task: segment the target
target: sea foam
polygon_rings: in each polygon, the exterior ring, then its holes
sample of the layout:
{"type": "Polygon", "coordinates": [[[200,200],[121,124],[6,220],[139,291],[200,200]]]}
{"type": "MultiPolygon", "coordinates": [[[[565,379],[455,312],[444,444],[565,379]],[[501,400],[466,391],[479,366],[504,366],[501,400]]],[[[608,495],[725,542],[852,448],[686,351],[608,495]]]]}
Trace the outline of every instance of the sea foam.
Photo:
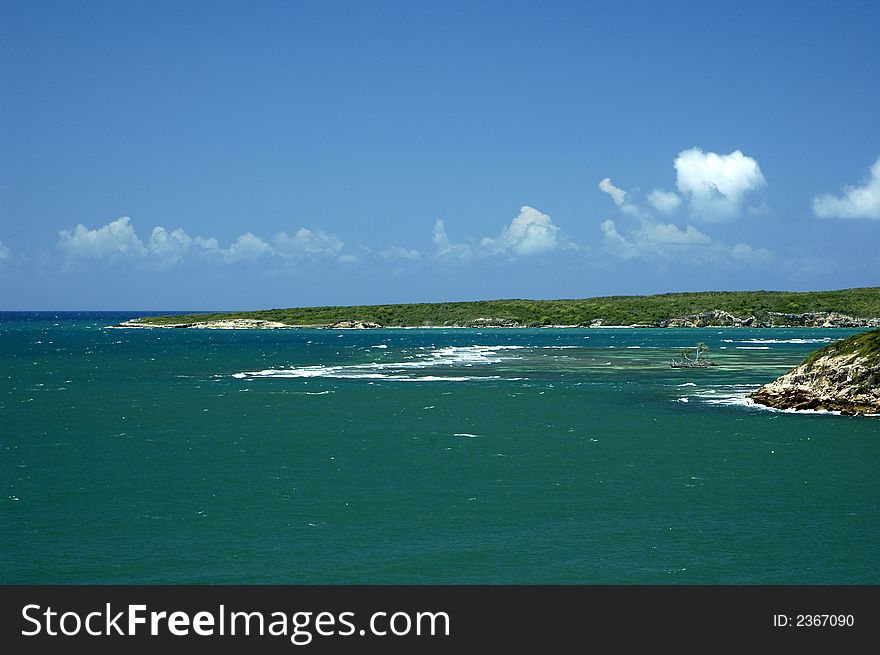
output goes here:
{"type": "Polygon", "coordinates": [[[360,364],[338,365],[331,366],[319,365],[285,368],[275,368],[234,373],[231,377],[240,378],[313,378],[362,379],[422,382],[433,382],[446,381],[455,382],[500,379],[499,376],[462,376],[418,375],[412,372],[423,369],[471,367],[497,363],[507,359],[516,359],[516,357],[498,355],[502,351],[522,350],[525,346],[509,345],[488,346],[476,345],[474,346],[455,346],[436,348],[425,353],[420,353],[408,360],[395,362],[373,362],[360,364]]]}

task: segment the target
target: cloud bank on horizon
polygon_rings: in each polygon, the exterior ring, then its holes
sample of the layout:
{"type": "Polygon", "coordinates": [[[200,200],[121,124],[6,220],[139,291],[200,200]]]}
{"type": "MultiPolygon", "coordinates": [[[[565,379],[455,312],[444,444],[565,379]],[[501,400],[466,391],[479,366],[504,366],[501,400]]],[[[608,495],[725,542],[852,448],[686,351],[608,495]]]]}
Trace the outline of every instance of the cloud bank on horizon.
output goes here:
{"type": "MultiPolygon", "coordinates": [[[[668,222],[677,215],[710,226],[738,220],[767,206],[754,204],[768,184],[756,159],[737,150],[723,155],[695,147],[681,151],[673,160],[677,192],[655,187],[646,195],[644,204],[637,201],[638,194],[616,186],[609,176],[599,181],[598,189],[609,196],[629,226],[622,229],[618,221],[607,218],[599,223],[602,251],[623,261],[637,258],[667,260],[686,254],[688,258],[705,262],[729,261],[751,264],[769,263],[775,254],[766,247],[740,242],[728,244],[689,223],[668,222]]],[[[229,245],[223,248],[215,237],[190,236],[183,228],[154,227],[146,241],[139,238],[129,217],[122,217],[94,229],[81,224],[60,231],[57,245],[69,264],[88,260],[117,261],[143,260],[167,268],[190,258],[221,264],[236,264],[271,259],[281,262],[326,260],[347,264],[358,260],[359,256],[345,251],[345,243],[335,235],[302,227],[291,235],[282,230],[267,240],[248,231],[235,238],[229,245]]],[[[516,258],[545,256],[559,250],[591,251],[590,245],[571,242],[548,214],[525,204],[497,236],[485,236],[472,241],[452,242],[447,233],[445,220],[436,218],[431,238],[435,250],[426,257],[418,248],[389,244],[375,252],[368,246],[359,246],[359,251],[383,260],[416,264],[427,260],[462,265],[490,257],[516,258]]],[[[863,185],[846,187],[840,197],[827,194],[813,197],[813,209],[818,218],[880,218],[880,157],[863,185]]],[[[0,242],[0,262],[10,258],[10,249],[0,242]]]]}
{"type": "Polygon", "coordinates": [[[67,263],[86,260],[120,261],[145,260],[154,262],[164,267],[171,266],[191,256],[204,260],[231,264],[241,262],[255,262],[266,256],[276,256],[284,260],[301,258],[328,257],[346,261],[340,253],[344,246],[341,240],[323,232],[300,228],[292,237],[283,231],[276,234],[270,243],[250,232],[240,235],[226,248],[221,247],[215,237],[192,237],[180,228],[169,231],[161,226],[154,227],[146,243],[139,238],[129,217],[122,217],[93,230],[79,223],[74,229],[64,229],[59,232],[58,248],[67,256],[67,263]]]}
{"type": "MultiPolygon", "coordinates": [[[[426,244],[400,242],[382,245],[347,242],[331,232],[316,228],[281,229],[268,237],[247,229],[223,244],[216,236],[191,235],[185,228],[156,225],[145,235],[139,234],[131,217],[123,216],[92,228],[81,223],[59,230],[53,256],[45,250],[38,256],[13,250],[0,240],[0,272],[55,271],[70,277],[95,275],[108,266],[135,276],[155,272],[178,277],[248,270],[288,278],[310,279],[308,271],[323,278],[335,270],[382,279],[403,274],[425,278],[448,272],[478,280],[489,271],[563,270],[581,267],[603,276],[605,271],[639,270],[665,276],[670,269],[699,281],[706,275],[747,271],[758,279],[780,271],[791,280],[842,273],[850,263],[832,258],[781,251],[762,241],[763,231],[753,226],[774,218],[762,196],[772,186],[755,158],[737,149],[724,154],[693,147],[681,151],[671,159],[675,185],[649,186],[649,192],[617,185],[610,176],[600,179],[594,189],[610,198],[616,217],[594,211],[577,211],[560,225],[549,214],[531,205],[522,205],[516,215],[489,236],[478,226],[462,238],[451,239],[446,219],[435,219],[426,244]],[[571,238],[582,227],[587,228],[586,238],[571,238]]],[[[880,157],[861,182],[845,186],[840,194],[804,195],[804,203],[811,202],[816,226],[838,219],[880,219],[880,157]]],[[[879,251],[866,259],[864,270],[880,268],[879,251]]],[[[869,277],[847,286],[870,286],[877,283],[869,277]]],[[[490,290],[482,295],[502,296],[490,290]]],[[[607,283],[614,286],[614,273],[607,283]]],[[[214,300],[206,309],[218,306],[214,300]]]]}

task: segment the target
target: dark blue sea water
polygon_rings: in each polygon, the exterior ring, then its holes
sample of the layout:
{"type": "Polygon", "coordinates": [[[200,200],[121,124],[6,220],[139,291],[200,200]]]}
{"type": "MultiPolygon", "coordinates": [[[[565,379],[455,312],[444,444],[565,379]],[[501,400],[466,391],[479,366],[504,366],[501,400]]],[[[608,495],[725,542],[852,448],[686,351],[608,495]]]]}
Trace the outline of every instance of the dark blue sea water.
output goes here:
{"type": "Polygon", "coordinates": [[[0,313],[0,583],[871,583],[880,583],[880,419],[780,412],[750,406],[744,394],[789,369],[815,348],[855,331],[830,329],[672,329],[156,330],[106,329],[132,313],[0,313]],[[705,341],[719,366],[702,370],[670,369],[668,361],[698,341],[705,341]]]}

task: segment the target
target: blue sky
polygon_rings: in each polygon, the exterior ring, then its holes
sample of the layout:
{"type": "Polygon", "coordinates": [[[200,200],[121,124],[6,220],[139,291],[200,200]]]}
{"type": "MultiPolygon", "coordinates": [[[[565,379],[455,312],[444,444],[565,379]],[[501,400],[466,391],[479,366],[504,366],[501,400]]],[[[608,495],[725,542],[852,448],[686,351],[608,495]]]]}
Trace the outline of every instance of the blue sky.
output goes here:
{"type": "Polygon", "coordinates": [[[880,2],[319,2],[57,2],[0,0],[0,309],[226,309],[528,297],[552,298],[694,290],[779,289],[804,290],[880,286],[880,2]]]}

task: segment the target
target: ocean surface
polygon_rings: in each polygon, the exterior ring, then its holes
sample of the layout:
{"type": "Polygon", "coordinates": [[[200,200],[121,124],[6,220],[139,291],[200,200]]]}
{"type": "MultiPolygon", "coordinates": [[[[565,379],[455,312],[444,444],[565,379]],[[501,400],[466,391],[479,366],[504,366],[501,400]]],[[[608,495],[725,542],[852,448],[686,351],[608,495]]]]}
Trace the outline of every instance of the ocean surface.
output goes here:
{"type": "Polygon", "coordinates": [[[286,583],[807,584],[880,583],[880,418],[782,412],[750,406],[744,394],[795,366],[814,348],[857,331],[826,329],[592,329],[174,330],[107,329],[137,313],[6,313],[0,313],[0,583],[286,583]],[[671,369],[668,361],[701,340],[719,366],[709,369],[671,369]]]}

